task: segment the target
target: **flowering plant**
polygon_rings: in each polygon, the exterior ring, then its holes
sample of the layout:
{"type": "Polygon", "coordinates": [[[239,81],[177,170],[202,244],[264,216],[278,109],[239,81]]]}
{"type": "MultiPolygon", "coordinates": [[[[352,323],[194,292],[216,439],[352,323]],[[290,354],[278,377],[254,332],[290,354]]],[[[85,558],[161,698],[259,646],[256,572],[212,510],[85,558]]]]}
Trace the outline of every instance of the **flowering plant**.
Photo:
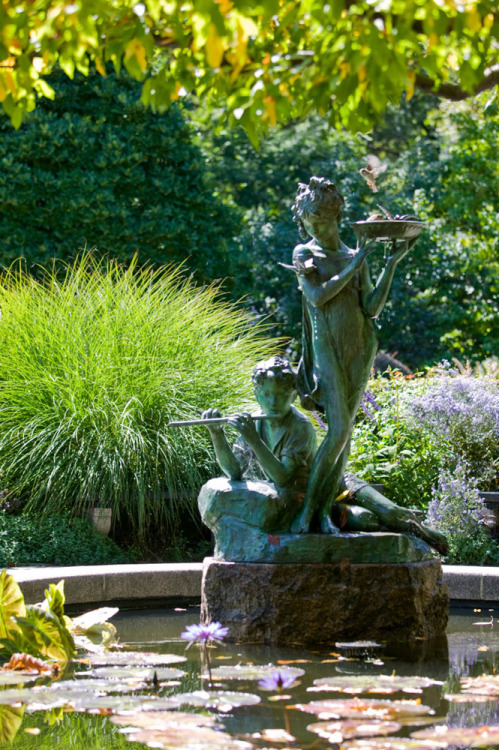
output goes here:
{"type": "Polygon", "coordinates": [[[495,490],[499,484],[499,387],[497,382],[491,379],[471,377],[470,375],[453,375],[448,371],[426,389],[424,393],[408,404],[409,412],[416,426],[422,428],[425,433],[437,438],[450,459],[464,460],[468,466],[468,474],[472,473],[476,476],[479,490],[495,490]]]}
{"type": "Polygon", "coordinates": [[[469,468],[461,461],[453,471],[443,470],[428,507],[426,522],[429,526],[445,534],[449,542],[449,552],[445,562],[450,563],[486,564],[485,563],[497,564],[498,553],[497,546],[486,533],[483,523],[486,512],[485,506],[479,495],[476,479],[469,474],[469,468]]]}
{"type": "Polygon", "coordinates": [[[197,642],[201,645],[205,645],[213,642],[219,644],[228,633],[229,629],[218,622],[212,622],[205,625],[201,624],[197,625],[195,624],[187,626],[185,631],[181,635],[181,639],[189,641],[187,648],[189,648],[193,643],[197,642]]]}
{"type": "Polygon", "coordinates": [[[181,635],[181,639],[188,641],[186,651],[192,644],[197,642],[201,650],[201,657],[202,671],[206,665],[208,674],[210,687],[212,683],[211,660],[207,645],[217,644],[218,646],[228,634],[229,628],[224,626],[219,622],[211,622],[207,624],[191,625],[187,626],[185,631],[181,635]]]}

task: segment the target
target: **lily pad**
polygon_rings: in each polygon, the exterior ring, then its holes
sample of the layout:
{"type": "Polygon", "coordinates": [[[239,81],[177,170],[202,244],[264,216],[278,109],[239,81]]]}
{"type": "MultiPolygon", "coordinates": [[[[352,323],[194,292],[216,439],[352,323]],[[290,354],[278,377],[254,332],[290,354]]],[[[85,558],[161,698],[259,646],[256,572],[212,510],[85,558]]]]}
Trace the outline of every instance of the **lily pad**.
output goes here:
{"type": "Polygon", "coordinates": [[[33,672],[0,670],[0,686],[13,685],[20,685],[32,682],[46,675],[40,675],[40,673],[33,672]]]}
{"type": "Polygon", "coordinates": [[[84,633],[90,629],[103,624],[119,612],[119,608],[113,607],[103,607],[93,610],[92,610],[72,619],[71,629],[73,633],[79,634],[84,633]]]}
{"type": "Polygon", "coordinates": [[[88,676],[113,680],[121,680],[125,679],[130,680],[134,679],[149,682],[153,681],[155,678],[159,681],[178,679],[186,675],[185,671],[176,668],[160,667],[115,667],[111,666],[109,667],[101,667],[86,672],[78,673],[77,677],[88,676]]]}
{"type": "Polygon", "coordinates": [[[127,731],[127,739],[132,742],[138,742],[162,750],[171,750],[191,748],[198,750],[253,750],[253,745],[243,741],[233,739],[229,734],[207,727],[173,727],[165,729],[140,729],[135,731],[132,729],[127,731]]]}
{"type": "Polygon", "coordinates": [[[122,726],[133,726],[139,728],[159,728],[176,724],[184,726],[214,726],[216,722],[216,718],[211,715],[182,712],[164,712],[158,713],[152,716],[150,712],[144,712],[140,711],[126,716],[114,716],[109,720],[113,723],[122,726]]]}
{"type": "Polygon", "coordinates": [[[12,706],[21,705],[26,705],[31,710],[46,710],[63,707],[68,703],[68,697],[46,687],[40,688],[35,687],[28,688],[8,689],[0,691],[0,705],[8,705],[12,706]]]}
{"type": "Polygon", "coordinates": [[[285,730],[277,728],[271,728],[267,729],[264,729],[260,732],[253,733],[251,737],[258,740],[263,740],[269,742],[288,745],[288,744],[296,741],[296,738],[285,730]]]}
{"type": "Polygon", "coordinates": [[[69,692],[81,692],[86,691],[91,692],[118,693],[123,693],[130,692],[150,687],[143,679],[131,677],[125,681],[119,681],[110,679],[89,677],[88,678],[62,681],[53,683],[51,687],[54,692],[66,691],[69,692]]]}
{"type": "Polygon", "coordinates": [[[436,742],[442,747],[446,747],[450,745],[462,747],[482,747],[495,745],[499,745],[499,725],[471,727],[449,727],[445,725],[439,725],[432,728],[424,730],[420,730],[411,734],[411,737],[418,740],[428,740],[436,742]]]}
{"type": "Polygon", "coordinates": [[[225,665],[213,668],[211,671],[212,679],[217,680],[251,680],[256,681],[261,680],[279,671],[283,676],[292,677],[296,679],[303,676],[305,672],[302,668],[286,666],[278,666],[271,664],[266,665],[225,665]]]}
{"type": "Polygon", "coordinates": [[[179,708],[179,704],[174,697],[165,698],[140,695],[123,695],[115,696],[95,695],[89,694],[81,695],[71,702],[71,708],[74,712],[105,713],[111,713],[116,715],[125,716],[141,712],[156,712],[179,708]]]}
{"type": "Polygon", "coordinates": [[[499,675],[482,675],[478,677],[469,677],[461,680],[461,687],[463,691],[469,691],[470,693],[494,696],[499,696],[499,675]]]}
{"type": "Polygon", "coordinates": [[[208,691],[200,690],[187,693],[181,693],[174,696],[180,705],[188,705],[192,706],[210,708],[225,712],[237,707],[244,706],[254,705],[260,702],[260,697],[254,694],[224,691],[208,691]]]}
{"type": "Polygon", "coordinates": [[[161,666],[188,661],[186,656],[171,654],[164,654],[149,652],[115,651],[109,651],[103,653],[93,654],[89,656],[88,661],[93,666],[123,666],[127,667],[138,666],[161,666]]]}
{"type": "Polygon", "coordinates": [[[344,721],[320,722],[308,725],[307,729],[332,743],[341,743],[344,739],[348,739],[356,737],[370,737],[380,735],[385,735],[395,733],[401,729],[401,725],[396,722],[391,721],[373,720],[368,721],[356,720],[346,720],[344,721]]]}
{"type": "Polygon", "coordinates": [[[147,744],[152,747],[165,749],[194,747],[198,750],[251,750],[254,746],[244,741],[235,740],[229,735],[219,730],[213,717],[179,712],[171,712],[151,715],[140,712],[126,717],[113,717],[110,721],[121,726],[126,726],[127,739],[147,744]]]}
{"type": "Polygon", "coordinates": [[[427,740],[420,740],[404,738],[394,738],[375,737],[368,739],[360,739],[344,742],[341,747],[345,750],[436,750],[442,747],[441,744],[427,740]]]}
{"type": "Polygon", "coordinates": [[[319,701],[313,701],[307,704],[297,704],[289,707],[308,713],[315,714],[322,719],[358,718],[363,720],[374,719],[389,720],[407,716],[416,716],[434,713],[431,708],[415,700],[396,700],[398,701],[353,698],[344,700],[334,699],[319,701]]]}
{"type": "Polygon", "coordinates": [[[314,687],[312,691],[320,690],[354,694],[370,693],[379,694],[392,694],[398,692],[414,694],[421,694],[423,689],[436,685],[440,685],[444,683],[425,677],[418,676],[382,675],[354,675],[350,676],[333,676],[314,680],[314,687]]]}
{"type": "Polygon", "coordinates": [[[492,694],[493,695],[485,694],[478,694],[463,692],[464,693],[450,694],[444,694],[443,696],[447,701],[455,703],[489,702],[497,700],[497,696],[492,694]]]}

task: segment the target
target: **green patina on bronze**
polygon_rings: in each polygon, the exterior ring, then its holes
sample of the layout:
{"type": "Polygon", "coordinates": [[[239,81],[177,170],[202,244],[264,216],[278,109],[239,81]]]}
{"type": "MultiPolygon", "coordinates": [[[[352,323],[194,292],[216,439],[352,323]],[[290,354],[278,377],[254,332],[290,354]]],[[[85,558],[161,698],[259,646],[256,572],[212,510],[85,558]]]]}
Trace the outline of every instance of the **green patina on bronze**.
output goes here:
{"type": "MultiPolygon", "coordinates": [[[[296,272],[303,297],[303,349],[297,376],[288,361],[278,356],[256,366],[253,375],[256,398],[266,418],[255,422],[247,412],[226,419],[241,435],[232,448],[227,441],[222,423],[207,422],[219,465],[228,479],[211,480],[202,489],[198,500],[202,518],[216,536],[215,556],[218,560],[273,562],[336,562],[346,557],[359,562],[397,562],[427,559],[431,554],[427,544],[440,551],[446,551],[446,538],[424,526],[412,511],[401,508],[356,477],[344,475],[354,421],[368,379],[377,345],[373,322],[386,302],[396,266],[414,244],[415,238],[391,241],[391,250],[376,284],[372,286],[366,258],[376,248],[376,241],[362,234],[356,250],[348,249],[339,238],[338,227],[344,198],[330,181],[313,177],[308,185],[300,185],[293,212],[303,237],[311,240],[294,248],[292,269],[296,272]],[[292,405],[299,392],[303,408],[321,410],[327,417],[328,430],[318,451],[313,427],[309,419],[292,405]]],[[[221,417],[216,408],[204,411],[201,422],[221,417]]]]}

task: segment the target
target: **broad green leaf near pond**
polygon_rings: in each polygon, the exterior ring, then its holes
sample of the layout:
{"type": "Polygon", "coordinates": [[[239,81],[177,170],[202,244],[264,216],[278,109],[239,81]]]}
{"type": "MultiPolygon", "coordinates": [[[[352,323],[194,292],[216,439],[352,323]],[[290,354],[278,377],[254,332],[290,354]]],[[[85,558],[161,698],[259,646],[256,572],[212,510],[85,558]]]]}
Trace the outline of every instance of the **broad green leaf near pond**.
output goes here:
{"type": "Polygon", "coordinates": [[[25,708],[24,706],[18,707],[8,706],[0,706],[0,745],[2,746],[11,743],[14,739],[21,726],[24,716],[25,708]]]}
{"type": "Polygon", "coordinates": [[[20,627],[13,618],[20,617],[26,616],[26,610],[23,596],[20,588],[12,576],[8,575],[4,569],[0,574],[0,639],[9,638],[15,632],[20,632],[20,627]]]}

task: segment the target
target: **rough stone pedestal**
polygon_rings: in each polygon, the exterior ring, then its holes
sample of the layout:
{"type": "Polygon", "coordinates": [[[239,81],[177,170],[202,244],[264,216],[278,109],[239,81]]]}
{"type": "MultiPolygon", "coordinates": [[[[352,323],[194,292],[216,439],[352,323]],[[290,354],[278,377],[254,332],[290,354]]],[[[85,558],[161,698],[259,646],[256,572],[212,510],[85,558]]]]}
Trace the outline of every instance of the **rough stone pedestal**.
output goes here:
{"type": "Polygon", "coordinates": [[[449,593],[442,579],[441,563],[437,559],[405,563],[349,563],[347,559],[339,563],[297,563],[277,564],[217,561],[206,557],[203,569],[201,617],[203,623],[218,621],[229,627],[229,638],[237,642],[279,645],[306,645],[370,639],[390,641],[439,636],[445,632],[448,617],[449,593]]]}

